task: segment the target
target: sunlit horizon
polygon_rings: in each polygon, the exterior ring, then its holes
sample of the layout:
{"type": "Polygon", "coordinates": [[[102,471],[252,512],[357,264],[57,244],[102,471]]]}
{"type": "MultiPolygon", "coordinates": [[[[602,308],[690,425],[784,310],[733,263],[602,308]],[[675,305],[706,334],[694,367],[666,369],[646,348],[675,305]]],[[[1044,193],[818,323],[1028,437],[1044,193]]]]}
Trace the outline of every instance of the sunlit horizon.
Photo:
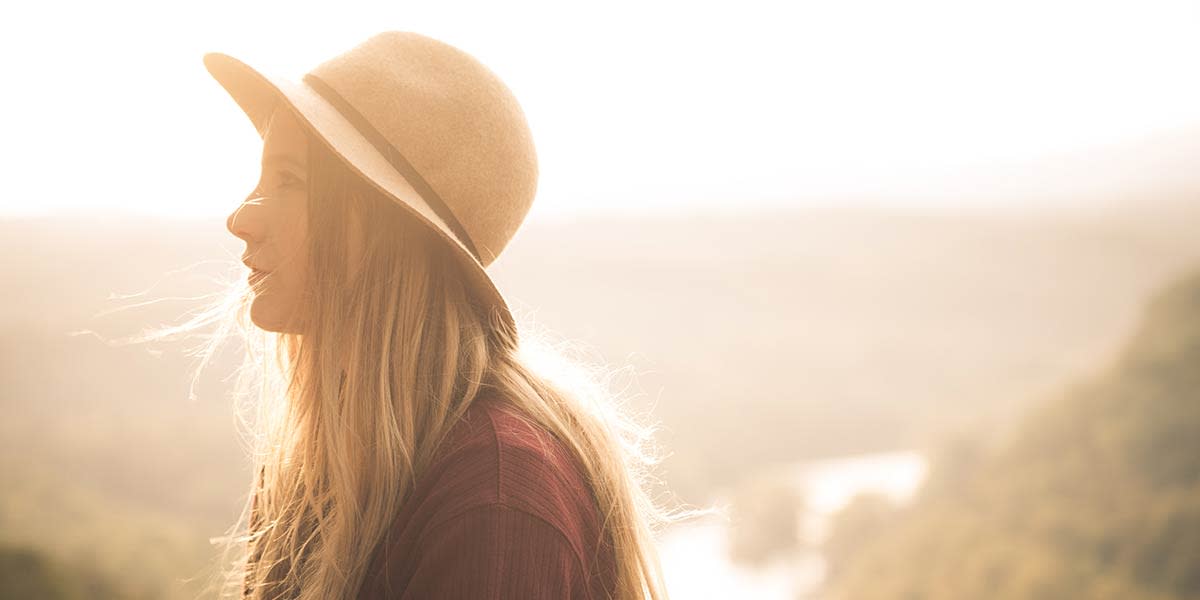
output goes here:
{"type": "MultiPolygon", "coordinates": [[[[605,11],[584,11],[550,3],[401,5],[362,3],[339,5],[338,12],[278,3],[248,5],[222,1],[183,11],[160,4],[28,4],[0,30],[10,88],[4,119],[7,193],[0,202],[0,217],[102,213],[203,217],[223,215],[253,186],[260,145],[249,123],[201,64],[203,53],[216,50],[295,76],[381,29],[407,29],[445,40],[477,56],[511,86],[525,109],[538,146],[542,183],[530,218],[701,210],[730,211],[843,203],[970,208],[972,204],[1031,202],[1027,193],[993,197],[952,194],[964,177],[1011,170],[1169,135],[1200,135],[1199,6],[1186,2],[1014,2],[986,5],[926,0],[905,5],[864,1],[788,6],[754,3],[714,7],[685,4],[610,5],[605,11]]],[[[1041,184],[1035,176],[1022,191],[1041,184]]]]}

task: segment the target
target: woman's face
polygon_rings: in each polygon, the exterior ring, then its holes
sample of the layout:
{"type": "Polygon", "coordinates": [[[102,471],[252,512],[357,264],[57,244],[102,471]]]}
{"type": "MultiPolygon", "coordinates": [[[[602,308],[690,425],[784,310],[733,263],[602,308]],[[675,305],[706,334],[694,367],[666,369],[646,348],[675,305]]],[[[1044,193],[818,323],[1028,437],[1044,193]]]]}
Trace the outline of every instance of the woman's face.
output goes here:
{"type": "Polygon", "coordinates": [[[250,318],[261,329],[278,332],[296,332],[293,323],[307,275],[307,248],[305,240],[308,229],[307,214],[307,138],[301,125],[289,109],[278,109],[274,113],[263,139],[261,174],[257,187],[227,218],[227,229],[247,243],[243,261],[252,271],[248,278],[255,291],[250,318]]]}

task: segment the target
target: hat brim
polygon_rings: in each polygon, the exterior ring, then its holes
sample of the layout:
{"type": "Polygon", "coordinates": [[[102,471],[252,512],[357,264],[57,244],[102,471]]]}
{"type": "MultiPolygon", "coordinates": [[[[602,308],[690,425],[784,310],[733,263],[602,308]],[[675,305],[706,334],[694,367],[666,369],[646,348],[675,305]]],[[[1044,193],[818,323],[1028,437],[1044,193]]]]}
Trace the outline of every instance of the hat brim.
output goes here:
{"type": "Polygon", "coordinates": [[[341,112],[309,85],[280,77],[269,76],[233,57],[222,53],[204,54],[204,64],[208,71],[229,94],[252,122],[261,137],[264,133],[265,125],[277,103],[283,101],[289,105],[314,137],[322,141],[354,172],[372,184],[423,223],[439,234],[452,249],[452,253],[463,267],[461,271],[487,308],[496,308],[510,330],[516,335],[515,321],[506,301],[479,261],[405,178],[387,159],[341,112]]]}

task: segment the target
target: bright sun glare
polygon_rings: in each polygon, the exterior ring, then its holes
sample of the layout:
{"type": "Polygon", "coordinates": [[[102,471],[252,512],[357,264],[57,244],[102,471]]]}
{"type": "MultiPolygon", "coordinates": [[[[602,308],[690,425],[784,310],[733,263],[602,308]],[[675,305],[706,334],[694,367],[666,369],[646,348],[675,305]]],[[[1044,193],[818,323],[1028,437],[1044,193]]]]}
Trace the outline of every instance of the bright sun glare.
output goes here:
{"type": "Polygon", "coordinates": [[[176,3],[22,3],[0,28],[6,86],[4,119],[7,192],[0,202],[0,215],[124,212],[173,216],[223,215],[252,187],[260,147],[253,129],[201,65],[203,52],[220,51],[296,75],[381,29],[408,29],[442,39],[477,55],[510,85],[525,107],[538,146],[543,177],[533,215],[573,215],[587,212],[676,210],[684,206],[734,210],[884,193],[891,186],[988,164],[1020,162],[1200,124],[1200,7],[1187,1],[1050,1],[962,2],[953,0],[700,3],[605,3],[589,10],[562,3],[322,3],[245,3],[225,0],[176,8],[176,3]]]}

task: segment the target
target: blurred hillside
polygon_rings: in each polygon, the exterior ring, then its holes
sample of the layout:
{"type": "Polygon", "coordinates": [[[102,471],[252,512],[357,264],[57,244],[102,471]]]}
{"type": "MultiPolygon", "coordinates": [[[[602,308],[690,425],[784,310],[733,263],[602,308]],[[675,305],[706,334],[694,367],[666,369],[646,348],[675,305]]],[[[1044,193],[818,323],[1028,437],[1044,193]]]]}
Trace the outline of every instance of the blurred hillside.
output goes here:
{"type": "MultiPolygon", "coordinates": [[[[1148,293],[1200,259],[1200,237],[1178,213],[1156,220],[1150,209],[1136,215],[961,215],[835,211],[759,217],[584,221],[524,232],[494,268],[504,290],[513,290],[517,308],[530,307],[537,321],[572,339],[591,343],[609,362],[632,362],[641,373],[638,383],[656,409],[672,456],[666,463],[670,483],[688,498],[702,498],[705,490],[739,480],[749,465],[922,446],[948,432],[973,429],[980,435],[1001,431],[1030,401],[1104,359],[1129,332],[1148,293]]],[[[1198,202],[1189,223],[1197,223],[1198,202]]]]}
{"type": "MultiPolygon", "coordinates": [[[[494,267],[495,276],[523,319],[578,342],[607,365],[634,365],[639,407],[652,408],[668,457],[662,475],[682,498],[697,503],[762,466],[811,458],[914,447],[966,427],[998,433],[1036,397],[1104,358],[1130,329],[1147,294],[1200,258],[1200,241],[1175,213],[1163,218],[1149,209],[1130,215],[950,215],[829,210],[774,215],[530,222],[494,267]]],[[[119,589],[94,597],[183,598],[196,591],[212,552],[206,541],[232,523],[250,481],[225,393],[234,358],[228,348],[199,382],[197,402],[188,402],[188,344],[112,347],[103,342],[178,319],[204,295],[240,274],[241,243],[227,234],[221,221],[114,219],[0,221],[0,282],[0,409],[0,542],[46,553],[96,589],[119,589]],[[169,300],[105,314],[108,310],[161,298],[169,300]]]]}
{"type": "Polygon", "coordinates": [[[933,467],[932,479],[918,502],[899,512],[863,500],[843,514],[832,542],[835,597],[866,600],[887,598],[1032,600],[1069,598],[1159,600],[1200,597],[1200,406],[1200,275],[1199,271],[1155,298],[1138,330],[1109,370],[1079,382],[1061,397],[1032,411],[1002,450],[994,454],[958,447],[933,467]]]}

